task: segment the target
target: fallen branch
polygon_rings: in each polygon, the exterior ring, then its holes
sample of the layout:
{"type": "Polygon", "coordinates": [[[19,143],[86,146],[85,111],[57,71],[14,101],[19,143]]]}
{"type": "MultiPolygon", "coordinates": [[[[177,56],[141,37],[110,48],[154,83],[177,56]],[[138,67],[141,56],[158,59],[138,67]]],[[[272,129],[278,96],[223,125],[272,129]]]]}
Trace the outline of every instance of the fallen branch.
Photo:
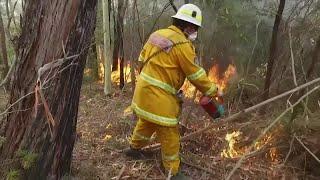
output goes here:
{"type": "Polygon", "coordinates": [[[313,153],[312,153],[310,149],[306,147],[302,141],[295,135],[294,134],[295,139],[310,153],[310,155],[312,155],[317,162],[320,163],[320,159],[313,153]]]}
{"type": "MultiPolygon", "coordinates": [[[[298,101],[295,102],[292,106],[288,108],[283,112],[267,127],[266,127],[254,142],[257,142],[264,137],[265,134],[285,115],[293,108],[301,102],[301,101],[312,93],[319,89],[320,86],[318,86],[316,87],[301,97],[300,97],[298,101]]],[[[226,180],[229,180],[235,172],[241,165],[244,160],[248,157],[248,155],[252,154],[253,152],[255,153],[261,149],[259,149],[255,150],[255,151],[244,154],[238,161],[234,167],[231,171],[226,178],[226,180]]],[[[254,143],[253,143],[249,146],[248,151],[251,151],[254,147],[254,143]]]]}
{"type": "Polygon", "coordinates": [[[126,165],[123,165],[123,166],[118,175],[116,178],[116,180],[120,180],[120,179],[124,172],[126,167],[126,165]]]}
{"type": "MultiPolygon", "coordinates": [[[[202,133],[212,129],[215,128],[219,127],[224,124],[227,123],[229,123],[235,120],[242,115],[246,114],[255,110],[263,106],[281,98],[291,94],[316,83],[320,82],[320,77],[309,82],[299,86],[293,89],[288,91],[269,99],[258,104],[243,110],[224,119],[215,123],[213,123],[210,125],[204,128],[185,136],[181,138],[181,142],[185,141],[197,136],[202,133]]],[[[159,142],[158,144],[151,145],[144,148],[143,147],[144,150],[151,149],[159,148],[160,146],[159,142]]]]}
{"type": "Polygon", "coordinates": [[[201,166],[190,163],[182,159],[181,161],[182,163],[192,167],[194,167],[208,173],[212,175],[216,175],[216,173],[215,173],[211,170],[210,169],[201,167],[201,166]]]}

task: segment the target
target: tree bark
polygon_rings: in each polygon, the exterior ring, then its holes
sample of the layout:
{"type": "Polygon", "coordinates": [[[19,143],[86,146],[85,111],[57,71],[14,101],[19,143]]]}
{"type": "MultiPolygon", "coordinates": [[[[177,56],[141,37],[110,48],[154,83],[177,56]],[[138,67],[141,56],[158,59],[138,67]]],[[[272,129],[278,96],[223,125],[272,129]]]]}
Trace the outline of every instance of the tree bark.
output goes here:
{"type": "MultiPolygon", "coordinates": [[[[125,60],[124,57],[124,22],[124,18],[128,3],[128,0],[120,0],[122,1],[121,4],[122,4],[120,8],[118,10],[118,22],[120,22],[118,27],[119,33],[119,51],[120,69],[120,89],[123,89],[124,87],[125,80],[124,69],[125,60]]],[[[119,2],[120,4],[120,1],[119,2]]]]}
{"type": "Polygon", "coordinates": [[[111,94],[111,90],[112,86],[111,81],[111,52],[110,33],[110,1],[108,0],[102,0],[103,16],[103,21],[104,41],[103,55],[104,65],[104,93],[107,95],[111,94]]]}
{"type": "Polygon", "coordinates": [[[266,77],[263,95],[263,100],[265,100],[269,98],[269,92],[271,83],[271,79],[272,75],[274,62],[276,58],[277,54],[277,42],[279,27],[281,22],[282,16],[283,11],[285,6],[285,0],[280,0],[280,2],[276,16],[273,28],[272,37],[270,47],[270,56],[268,61],[266,77]]]}
{"type": "Polygon", "coordinates": [[[114,34],[114,42],[113,57],[113,61],[112,70],[113,72],[118,70],[118,66],[120,62],[120,88],[121,90],[124,86],[124,70],[123,72],[124,64],[124,58],[123,39],[123,34],[124,18],[126,10],[128,4],[128,0],[119,0],[118,3],[117,9],[117,13],[118,14],[114,15],[115,19],[114,34]]]}
{"type": "Polygon", "coordinates": [[[76,137],[76,128],[78,107],[84,67],[87,54],[91,41],[95,26],[96,10],[96,0],[85,0],[61,1],[57,0],[43,1],[30,0],[25,2],[24,20],[22,26],[22,30],[18,45],[19,51],[17,65],[13,79],[13,83],[9,103],[10,107],[8,112],[12,112],[2,121],[0,121],[0,135],[5,137],[6,141],[0,148],[0,162],[7,162],[11,160],[19,160],[20,166],[13,164],[9,164],[10,168],[14,170],[18,170],[21,175],[21,179],[59,179],[70,171],[70,167],[73,147],[76,137]],[[29,167],[24,166],[19,152],[25,152],[24,154],[33,154],[37,156],[29,167]],[[42,83],[45,87],[39,92],[33,93],[38,77],[37,71],[41,68],[43,74],[40,79],[42,83]]]}
{"type": "Polygon", "coordinates": [[[6,43],[6,38],[5,33],[4,26],[2,18],[2,16],[0,13],[0,45],[1,51],[3,62],[3,69],[2,76],[3,78],[6,77],[6,73],[7,74],[9,70],[8,59],[6,43]]]}
{"type": "MultiPolygon", "coordinates": [[[[134,63],[135,63],[134,57],[131,56],[130,59],[131,63],[130,61],[130,68],[131,82],[131,86],[132,92],[134,92],[136,80],[135,73],[135,67],[134,63]]],[[[135,16],[136,14],[137,0],[133,0],[132,11],[132,30],[135,30],[135,26],[136,16],[135,16]]],[[[132,53],[133,55],[133,50],[135,46],[136,42],[135,41],[135,36],[133,35],[131,35],[132,39],[132,53]]]]}

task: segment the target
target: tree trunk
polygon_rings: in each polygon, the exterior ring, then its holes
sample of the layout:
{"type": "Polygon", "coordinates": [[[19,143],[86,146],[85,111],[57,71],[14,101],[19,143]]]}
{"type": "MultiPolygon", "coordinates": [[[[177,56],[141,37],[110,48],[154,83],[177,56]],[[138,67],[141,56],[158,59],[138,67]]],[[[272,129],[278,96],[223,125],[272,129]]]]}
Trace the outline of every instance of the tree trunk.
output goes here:
{"type": "Polygon", "coordinates": [[[277,52],[277,42],[278,32],[282,17],[282,15],[285,5],[285,0],[280,0],[280,5],[279,3],[278,11],[276,15],[274,24],[273,29],[271,42],[270,47],[270,56],[268,61],[266,77],[263,95],[263,100],[265,100],[269,98],[269,92],[271,83],[271,79],[273,70],[273,65],[276,58],[277,52]]]}
{"type": "Polygon", "coordinates": [[[111,81],[111,52],[110,33],[110,1],[108,0],[102,0],[103,16],[103,21],[104,41],[104,49],[103,53],[104,65],[104,93],[107,95],[111,94],[111,90],[112,86],[111,81]]]}
{"type": "Polygon", "coordinates": [[[99,80],[99,74],[98,69],[99,67],[97,53],[97,49],[95,44],[96,42],[96,38],[93,36],[90,49],[87,57],[86,64],[86,69],[89,69],[88,75],[89,79],[95,81],[99,80]]]}
{"type": "Polygon", "coordinates": [[[118,24],[119,36],[119,51],[120,69],[120,89],[123,89],[124,87],[125,80],[124,73],[124,66],[125,62],[124,55],[124,40],[123,42],[124,36],[124,18],[126,10],[128,4],[128,0],[123,0],[119,1],[119,5],[120,3],[121,5],[122,6],[118,7],[118,22],[121,22],[118,24]]]}
{"type": "MultiPolygon", "coordinates": [[[[119,50],[120,45],[119,42],[119,30],[118,26],[120,22],[118,20],[118,14],[116,14],[115,5],[113,0],[111,3],[113,5],[111,6],[113,11],[112,10],[113,22],[114,26],[113,27],[114,40],[113,43],[114,45],[112,57],[112,72],[116,71],[118,70],[118,66],[119,50]]],[[[119,12],[119,5],[121,8],[122,1],[124,0],[120,0],[118,5],[118,9],[117,12],[119,12]]]]}
{"type": "MultiPolygon", "coordinates": [[[[134,92],[135,86],[136,77],[135,76],[135,64],[134,66],[135,61],[133,56],[131,56],[130,63],[130,70],[131,80],[131,84],[132,92],[134,92]]],[[[132,11],[132,29],[134,32],[135,28],[135,23],[136,19],[135,17],[137,4],[137,0],[133,0],[132,11]]],[[[132,54],[134,54],[133,51],[136,42],[135,41],[135,36],[133,35],[131,35],[132,39],[132,54]]]]}
{"type": "Polygon", "coordinates": [[[4,26],[2,18],[2,16],[0,13],[0,45],[1,51],[3,62],[3,68],[2,77],[4,78],[8,72],[9,71],[8,58],[7,54],[6,39],[5,33],[4,26]]]}
{"type": "Polygon", "coordinates": [[[56,0],[44,1],[28,0],[25,5],[24,17],[21,36],[18,44],[19,50],[17,65],[15,72],[9,103],[11,108],[7,111],[11,112],[4,120],[0,122],[0,135],[5,137],[6,140],[0,150],[0,162],[9,162],[14,161],[16,162],[7,166],[9,169],[19,171],[21,179],[59,179],[70,171],[70,167],[73,147],[76,137],[76,128],[79,99],[86,57],[94,30],[96,14],[96,0],[84,0],[62,1],[56,0]],[[34,92],[36,83],[40,87],[44,86],[42,90],[34,92]],[[37,83],[38,73],[40,68],[40,79],[41,83],[37,83]],[[27,158],[29,165],[25,162],[27,158]]]}
{"type": "Polygon", "coordinates": [[[118,69],[119,61],[120,63],[120,88],[121,90],[124,86],[124,70],[123,72],[124,64],[124,58],[123,39],[123,33],[124,17],[126,9],[128,4],[128,0],[119,0],[118,2],[117,11],[117,15],[114,14],[115,25],[114,28],[114,41],[113,58],[112,71],[117,71],[118,69]]]}
{"type": "MultiPolygon", "coordinates": [[[[99,71],[98,73],[99,65],[98,60],[97,47],[95,43],[91,48],[92,48],[92,53],[93,55],[92,62],[93,60],[92,65],[92,75],[94,80],[97,81],[99,78],[99,71]]],[[[95,42],[95,37],[94,39],[94,44],[95,42]]]]}
{"type": "Polygon", "coordinates": [[[312,56],[312,60],[310,65],[307,71],[306,78],[307,82],[309,80],[313,72],[317,62],[319,62],[320,60],[319,61],[320,55],[320,36],[319,36],[316,43],[316,46],[313,52],[312,56]]]}

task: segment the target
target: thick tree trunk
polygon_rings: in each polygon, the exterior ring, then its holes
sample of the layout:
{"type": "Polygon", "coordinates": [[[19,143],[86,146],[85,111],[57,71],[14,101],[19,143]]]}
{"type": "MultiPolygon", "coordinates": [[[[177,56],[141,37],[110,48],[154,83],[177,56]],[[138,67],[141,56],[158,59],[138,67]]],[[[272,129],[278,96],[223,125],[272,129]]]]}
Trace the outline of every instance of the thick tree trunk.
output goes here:
{"type": "Polygon", "coordinates": [[[10,162],[11,159],[19,162],[20,166],[13,164],[9,164],[11,169],[19,171],[22,179],[48,179],[48,177],[55,179],[59,179],[70,171],[70,167],[73,147],[76,137],[76,128],[79,99],[86,57],[94,30],[96,13],[96,0],[83,0],[61,1],[57,0],[43,1],[30,0],[26,2],[21,36],[19,43],[19,49],[18,60],[13,83],[10,99],[11,108],[9,110],[10,114],[4,120],[0,122],[0,135],[5,137],[6,140],[0,150],[0,162],[10,162]],[[41,83],[45,86],[41,93],[32,93],[35,89],[37,83],[38,71],[42,67],[41,83]],[[30,166],[26,166],[21,158],[21,154],[27,155],[32,154],[34,158],[30,166]],[[56,60],[65,57],[70,57],[65,59],[56,60]],[[48,107],[43,105],[47,103],[48,107]],[[37,99],[39,101],[36,106],[37,99]],[[53,118],[50,118],[50,113],[53,118]]]}
{"type": "MultiPolygon", "coordinates": [[[[124,35],[124,18],[128,3],[128,0],[122,0],[121,5],[121,6],[118,10],[118,22],[120,22],[118,26],[119,34],[119,51],[120,69],[120,89],[123,89],[124,87],[125,80],[124,69],[125,60],[124,57],[124,39],[123,41],[124,35]]],[[[119,3],[120,5],[120,0],[119,3]]]]}
{"type": "Polygon", "coordinates": [[[123,71],[124,65],[124,58],[123,39],[123,29],[124,17],[126,9],[128,4],[128,0],[119,0],[118,3],[117,14],[115,18],[115,23],[114,36],[115,38],[114,43],[113,56],[113,60],[112,71],[117,71],[118,69],[119,61],[120,63],[120,88],[121,90],[124,86],[124,69],[123,71]]]}
{"type": "Polygon", "coordinates": [[[263,95],[263,100],[265,100],[269,98],[269,92],[271,83],[271,79],[273,70],[273,65],[277,55],[277,42],[278,32],[282,17],[282,15],[285,5],[285,0],[280,0],[280,5],[279,3],[278,11],[276,15],[274,24],[273,29],[271,42],[270,47],[270,56],[268,61],[266,77],[263,95]]]}
{"type": "Polygon", "coordinates": [[[6,39],[5,33],[4,26],[1,14],[0,15],[0,50],[2,51],[0,51],[2,55],[3,62],[3,66],[2,77],[4,78],[8,72],[9,71],[8,58],[7,54],[6,39]]]}

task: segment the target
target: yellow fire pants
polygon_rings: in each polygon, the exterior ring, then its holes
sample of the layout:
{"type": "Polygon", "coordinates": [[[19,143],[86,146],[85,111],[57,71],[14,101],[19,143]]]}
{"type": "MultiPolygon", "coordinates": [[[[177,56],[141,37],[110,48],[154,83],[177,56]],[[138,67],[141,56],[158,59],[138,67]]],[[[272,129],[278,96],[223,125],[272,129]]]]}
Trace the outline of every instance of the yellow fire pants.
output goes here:
{"type": "Polygon", "coordinates": [[[150,141],[150,138],[155,131],[156,133],[157,140],[161,143],[161,147],[162,161],[164,167],[168,172],[171,171],[171,174],[174,175],[178,172],[180,163],[179,153],[180,145],[180,138],[178,126],[174,127],[169,127],[158,125],[148,121],[139,118],[132,135],[130,144],[132,148],[139,149],[147,145],[150,141]]]}

